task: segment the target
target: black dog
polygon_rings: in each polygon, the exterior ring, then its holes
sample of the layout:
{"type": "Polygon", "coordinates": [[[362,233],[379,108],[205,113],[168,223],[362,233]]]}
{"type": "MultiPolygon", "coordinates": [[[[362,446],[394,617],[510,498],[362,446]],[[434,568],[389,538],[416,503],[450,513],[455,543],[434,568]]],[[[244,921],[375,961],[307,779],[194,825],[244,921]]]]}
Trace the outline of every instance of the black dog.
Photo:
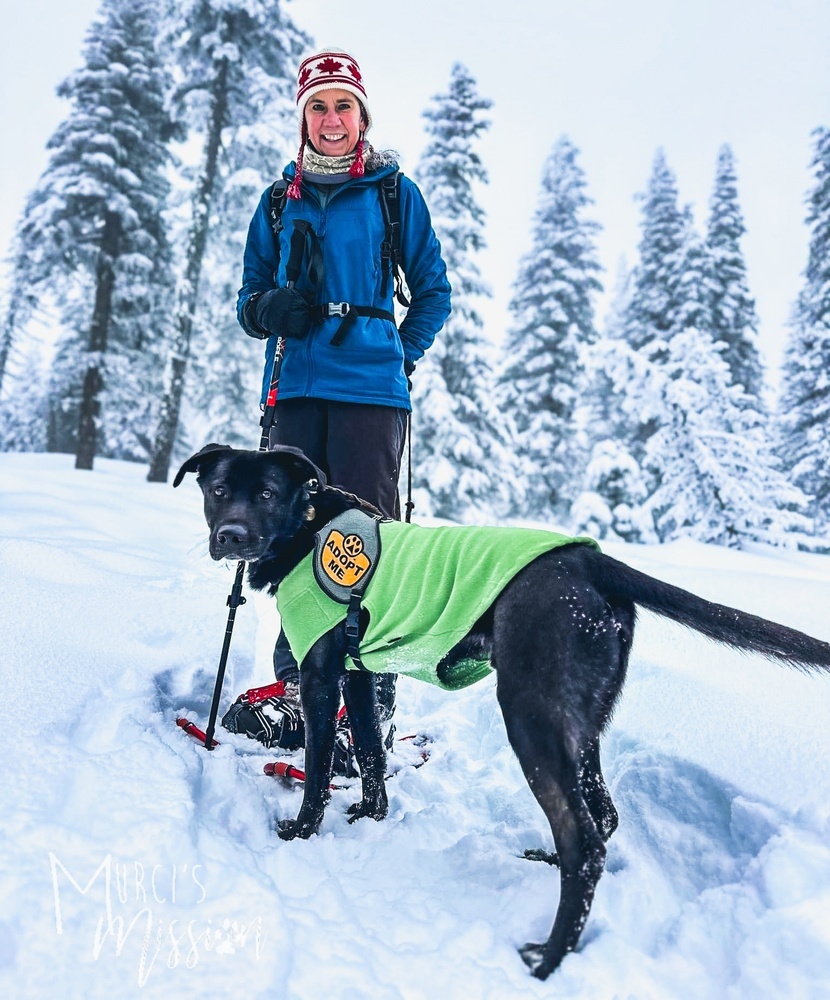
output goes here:
{"type": "MultiPolygon", "coordinates": [[[[804,669],[830,669],[830,645],[772,622],[712,603],[647,576],[583,544],[570,544],[537,557],[514,577],[453,654],[487,653],[497,676],[497,694],[512,747],[552,830],[561,874],[560,901],[550,936],[543,944],[527,944],[521,953],[535,975],[544,979],[578,943],[604,863],[607,842],[619,821],[600,769],[599,739],[609,720],[624,681],[638,604],[737,649],[755,652],[804,669]]],[[[267,454],[209,445],[182,465],[173,484],[178,486],[186,472],[197,472],[210,532],[211,558],[250,561],[250,585],[275,592],[286,575],[313,549],[315,534],[344,510],[369,506],[355,497],[325,485],[323,474],[299,451],[286,448],[267,454]]],[[[280,838],[308,837],[318,831],[329,795],[336,716],[342,686],[362,778],[362,799],[350,809],[353,820],[365,816],[380,820],[386,815],[385,756],[375,709],[373,675],[345,668],[348,639],[342,623],[320,637],[301,664],[301,696],[306,724],[305,791],[297,819],[278,824],[280,838]]]]}

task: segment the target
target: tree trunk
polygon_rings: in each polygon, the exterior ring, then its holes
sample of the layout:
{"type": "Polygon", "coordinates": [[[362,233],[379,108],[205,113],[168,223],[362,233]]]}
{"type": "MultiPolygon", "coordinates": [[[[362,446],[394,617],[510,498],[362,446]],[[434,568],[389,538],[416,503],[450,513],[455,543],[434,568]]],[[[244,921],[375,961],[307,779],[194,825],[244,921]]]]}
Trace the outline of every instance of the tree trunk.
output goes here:
{"type": "Polygon", "coordinates": [[[112,297],[115,281],[114,265],[119,253],[121,230],[121,216],[113,211],[106,211],[96,267],[96,289],[94,309],[89,333],[88,350],[90,357],[84,380],[80,408],[75,469],[92,470],[97,444],[97,420],[100,410],[99,396],[104,384],[102,372],[112,311],[112,297]]]}
{"type": "Polygon", "coordinates": [[[159,423],[147,478],[151,482],[166,482],[179,422],[185,375],[190,353],[193,318],[197,308],[199,283],[209,227],[210,211],[215,188],[222,129],[226,121],[228,106],[228,62],[224,59],[220,62],[212,88],[212,111],[206,140],[203,171],[194,200],[193,216],[188,242],[186,271],[178,290],[175,313],[175,342],[172,350],[168,383],[162,403],[159,423]]]}

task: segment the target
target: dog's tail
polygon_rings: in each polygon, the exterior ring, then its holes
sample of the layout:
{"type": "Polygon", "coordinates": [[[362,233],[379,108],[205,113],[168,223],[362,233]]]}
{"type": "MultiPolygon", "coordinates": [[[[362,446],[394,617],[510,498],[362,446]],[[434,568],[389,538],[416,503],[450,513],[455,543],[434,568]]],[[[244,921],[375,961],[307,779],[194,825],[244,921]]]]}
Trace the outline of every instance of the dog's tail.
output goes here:
{"type": "Polygon", "coordinates": [[[655,579],[608,556],[596,553],[596,558],[590,559],[593,583],[605,596],[625,599],[698,632],[713,640],[747,652],[753,652],[788,664],[802,670],[830,670],[830,644],[793,629],[729,607],[710,602],[682,589],[655,579]]]}

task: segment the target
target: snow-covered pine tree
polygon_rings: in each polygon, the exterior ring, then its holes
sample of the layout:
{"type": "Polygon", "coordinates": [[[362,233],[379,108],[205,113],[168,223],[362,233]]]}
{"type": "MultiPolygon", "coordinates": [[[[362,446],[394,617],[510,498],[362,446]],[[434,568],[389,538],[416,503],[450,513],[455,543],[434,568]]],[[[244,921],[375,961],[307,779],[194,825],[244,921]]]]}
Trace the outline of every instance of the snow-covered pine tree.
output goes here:
{"type": "MultiPolygon", "coordinates": [[[[188,451],[196,450],[206,441],[218,441],[242,448],[255,447],[259,441],[259,403],[263,364],[263,343],[246,336],[237,322],[235,304],[248,225],[253,209],[267,183],[278,176],[286,160],[283,149],[279,148],[280,129],[286,129],[284,115],[282,123],[268,120],[235,131],[229,140],[223,167],[224,178],[215,200],[215,214],[223,224],[212,229],[207,243],[195,332],[201,347],[191,360],[191,376],[187,381],[179,436],[188,451]]],[[[296,131],[293,116],[288,119],[292,140],[296,142],[296,131]]]]}
{"type": "Polygon", "coordinates": [[[608,356],[622,345],[627,352],[631,350],[624,342],[625,319],[633,290],[633,272],[621,259],[609,309],[600,338],[583,352],[585,367],[584,405],[581,416],[585,426],[587,462],[584,469],[579,493],[571,508],[569,520],[574,530],[597,538],[616,537],[629,542],[650,541],[654,534],[649,515],[640,516],[641,506],[647,495],[645,479],[639,464],[626,445],[632,420],[623,407],[626,389],[618,390],[605,368],[608,356]]]}
{"type": "Polygon", "coordinates": [[[766,422],[746,400],[741,386],[732,383],[732,372],[709,335],[689,326],[668,341],[668,355],[656,373],[654,381],[661,402],[659,430],[647,441],[644,464],[658,473],[659,485],[646,502],[661,542],[689,536],[703,542],[740,547],[744,540],[795,545],[810,525],[802,513],[806,497],[778,471],[768,441],[766,422]]]}
{"type": "MultiPolygon", "coordinates": [[[[742,386],[733,383],[731,370],[721,355],[726,346],[712,340],[708,257],[703,243],[693,229],[690,214],[686,211],[684,243],[679,253],[673,325],[661,338],[634,350],[622,340],[611,343],[602,363],[621,393],[622,409],[654,429],[643,444],[640,462],[649,496],[640,507],[651,515],[659,541],[691,536],[701,541],[736,546],[749,539],[779,544],[796,543],[808,524],[799,512],[805,497],[779,473],[768,443],[766,423],[759,411],[748,403],[742,386]]],[[[637,510],[631,523],[639,524],[637,510]]]]}
{"type": "MultiPolygon", "coordinates": [[[[645,359],[657,361],[666,354],[666,339],[675,327],[683,298],[682,284],[684,249],[688,231],[688,218],[679,207],[675,175],[668,166],[662,149],[657,149],[646,193],[640,197],[642,204],[642,236],[639,246],[639,259],[631,277],[619,330],[622,340],[645,359]]],[[[638,463],[642,463],[646,442],[658,426],[649,400],[643,400],[640,410],[626,406],[617,412],[626,418],[617,425],[617,440],[638,463]]],[[[631,386],[624,389],[629,402],[635,389],[631,386]]],[[[620,345],[609,346],[612,356],[620,345]]],[[[646,487],[650,490],[655,487],[653,482],[646,487]]]]}
{"type": "Polygon", "coordinates": [[[808,512],[814,523],[814,534],[827,540],[830,530],[830,128],[822,127],[814,132],[815,144],[812,162],[815,184],[810,194],[807,221],[811,229],[808,261],[804,277],[804,284],[793,309],[783,368],[782,388],[779,409],[779,436],[778,453],[786,470],[792,479],[810,498],[808,512]]]}
{"type": "Polygon", "coordinates": [[[36,273],[27,251],[21,244],[19,232],[15,232],[9,254],[9,280],[4,290],[1,309],[3,318],[0,330],[0,397],[17,342],[36,309],[38,302],[38,295],[28,276],[36,273]]]}
{"type": "Polygon", "coordinates": [[[488,180],[475,145],[490,123],[483,114],[493,103],[477,94],[476,82],[464,65],[453,65],[448,92],[436,96],[424,114],[429,141],[416,172],[431,213],[452,288],[452,314],[413,376],[415,433],[414,478],[421,508],[436,516],[460,520],[493,511],[506,499],[501,427],[492,403],[494,346],[485,338],[478,303],[491,293],[482,279],[475,257],[484,247],[484,211],[476,200],[475,185],[488,180]]]}
{"type": "Polygon", "coordinates": [[[101,442],[100,419],[104,373],[113,354],[152,336],[152,323],[158,317],[152,307],[169,254],[162,217],[169,185],[164,172],[169,160],[167,144],[173,132],[165,106],[169,80],[155,50],[156,24],[155,5],[148,0],[104,0],[84,42],[84,65],[60,86],[58,93],[72,102],[71,110],[47,144],[52,151],[47,166],[27,202],[18,226],[14,248],[12,296],[6,327],[8,332],[26,323],[39,296],[48,296],[60,307],[66,331],[57,356],[74,361],[53,371],[51,396],[62,410],[49,415],[55,425],[77,420],[77,437],[63,433],[77,449],[76,467],[90,469],[101,442]]]}
{"type": "Polygon", "coordinates": [[[630,543],[651,541],[654,534],[650,516],[642,507],[648,495],[641,468],[622,443],[612,438],[604,438],[596,442],[591,451],[583,474],[582,489],[571,508],[570,522],[578,533],[586,533],[595,538],[616,538],[630,543]]]}
{"type": "MultiPolygon", "coordinates": [[[[709,336],[691,327],[667,339],[664,354],[658,361],[618,340],[604,358],[605,367],[620,390],[624,408],[639,413],[645,405],[657,428],[646,443],[640,466],[635,467],[624,457],[595,452],[592,457],[597,475],[613,472],[613,485],[626,485],[626,478],[638,488],[643,484],[636,468],[648,470],[647,497],[638,508],[623,511],[623,530],[614,532],[625,538],[627,524],[639,532],[641,540],[649,540],[643,514],[649,515],[660,542],[688,536],[700,541],[737,546],[750,539],[776,544],[795,544],[802,541],[809,524],[802,515],[806,497],[780,473],[771,452],[764,418],[745,400],[742,388],[731,383],[731,372],[709,336]]],[[[601,508],[591,508],[589,496],[580,498],[583,527],[589,525],[591,516],[598,524],[609,523],[601,508]]]]}
{"type": "Polygon", "coordinates": [[[167,34],[181,77],[175,96],[181,116],[203,139],[202,163],[193,196],[191,220],[184,255],[184,266],[177,287],[169,368],[147,480],[166,482],[179,424],[185,377],[190,357],[194,321],[203,301],[200,283],[211,224],[215,219],[215,200],[223,180],[220,158],[229,136],[241,127],[253,125],[276,105],[282,107],[287,120],[293,120],[292,96],[297,62],[310,39],[295,27],[280,0],[188,0],[171,6],[167,34]]]}
{"type": "Polygon", "coordinates": [[[638,349],[656,340],[660,340],[673,328],[680,299],[679,285],[681,272],[679,264],[687,230],[687,222],[682,211],[678,208],[676,179],[666,162],[664,154],[661,148],[656,154],[646,193],[642,198],[642,236],[639,246],[639,261],[635,269],[633,289],[626,312],[623,330],[625,338],[633,348],[638,349]]]}
{"type": "Polygon", "coordinates": [[[526,493],[522,500],[522,513],[541,519],[564,519],[579,489],[585,462],[586,441],[580,440],[574,418],[578,405],[585,397],[586,381],[581,349],[598,339],[594,324],[594,297],[602,288],[597,276],[600,269],[594,240],[601,226],[584,215],[592,201],[586,193],[586,179],[578,160],[578,150],[567,136],[561,136],[555,144],[543,170],[541,190],[535,214],[531,250],[521,261],[511,306],[514,319],[508,336],[507,361],[500,378],[499,399],[503,410],[512,414],[515,428],[515,453],[526,477],[526,493]]]}
{"type": "Polygon", "coordinates": [[[722,341],[727,345],[723,356],[732,373],[733,381],[742,386],[747,396],[757,408],[763,409],[762,398],[764,375],[758,344],[758,320],[753,299],[749,293],[745,263],[740,243],[745,229],[738,199],[735,159],[730,146],[726,143],[719,150],[706,239],[706,246],[710,261],[711,309],[711,332],[715,341],[722,341]]]}

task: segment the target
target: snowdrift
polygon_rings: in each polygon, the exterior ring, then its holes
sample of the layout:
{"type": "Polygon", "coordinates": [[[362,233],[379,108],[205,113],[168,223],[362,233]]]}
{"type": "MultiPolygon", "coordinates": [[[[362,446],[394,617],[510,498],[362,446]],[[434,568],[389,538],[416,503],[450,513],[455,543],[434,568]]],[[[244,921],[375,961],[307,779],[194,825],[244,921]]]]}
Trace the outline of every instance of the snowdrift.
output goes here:
{"type": "MultiPolygon", "coordinates": [[[[233,571],[208,559],[198,489],[146,484],[142,467],[100,460],[92,473],[75,472],[68,456],[0,454],[0,598],[3,620],[0,751],[4,765],[0,843],[0,993],[12,998],[212,997],[489,998],[817,998],[830,992],[830,681],[727,651],[644,613],[625,693],[603,748],[604,769],[622,819],[580,948],[546,984],[529,977],[516,947],[547,935],[558,893],[556,872],[520,857],[527,847],[552,847],[550,834],[508,748],[491,681],[454,695],[402,680],[399,687],[398,732],[426,732],[436,741],[429,763],[391,779],[388,821],[347,824],[344,812],[356,792],[336,791],[318,838],[284,844],[273,834],[274,819],[295,815],[301,792],[261,774],[274,753],[220,731],[221,745],[211,756],[173,725],[177,713],[206,722],[233,571]]],[[[699,593],[829,639],[830,559],[763,548],[740,553],[688,543],[659,548],[608,546],[612,556],[699,593]]],[[[237,620],[223,707],[242,689],[271,681],[270,658],[278,623],[272,600],[251,593],[237,620]]]]}

